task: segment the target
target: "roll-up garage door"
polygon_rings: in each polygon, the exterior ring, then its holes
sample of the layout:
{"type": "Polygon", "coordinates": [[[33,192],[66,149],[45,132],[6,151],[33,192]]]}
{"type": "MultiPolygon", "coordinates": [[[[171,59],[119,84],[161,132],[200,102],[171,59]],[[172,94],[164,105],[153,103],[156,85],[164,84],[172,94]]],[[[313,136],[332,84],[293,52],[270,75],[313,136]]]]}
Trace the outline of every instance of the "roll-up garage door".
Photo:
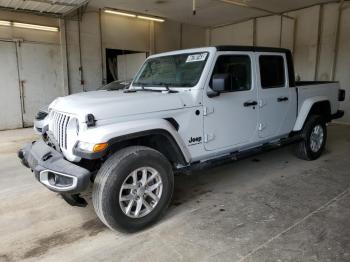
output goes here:
{"type": "Polygon", "coordinates": [[[0,96],[1,100],[0,105],[0,130],[11,129],[32,126],[36,114],[40,108],[47,106],[56,98],[64,95],[64,74],[61,53],[61,49],[59,45],[43,43],[27,42],[0,41],[0,96]]]}
{"type": "Polygon", "coordinates": [[[15,42],[10,42],[0,41],[0,108],[0,130],[18,128],[22,127],[21,97],[19,85],[18,67],[17,63],[16,46],[15,42]]]}
{"type": "Polygon", "coordinates": [[[23,42],[19,48],[19,67],[21,88],[23,93],[23,116],[24,126],[32,126],[34,118],[39,109],[50,104],[54,99],[64,94],[64,81],[60,45],[37,43],[31,43],[23,42]]]}

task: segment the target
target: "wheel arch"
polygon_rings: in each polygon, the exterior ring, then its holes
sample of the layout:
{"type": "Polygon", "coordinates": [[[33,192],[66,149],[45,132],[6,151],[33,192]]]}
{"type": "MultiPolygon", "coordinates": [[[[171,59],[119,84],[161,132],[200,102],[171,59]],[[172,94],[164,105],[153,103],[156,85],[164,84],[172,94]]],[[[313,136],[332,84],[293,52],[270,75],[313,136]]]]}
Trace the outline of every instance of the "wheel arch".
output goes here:
{"type": "Polygon", "coordinates": [[[138,145],[147,146],[157,150],[164,154],[170,161],[176,164],[186,165],[191,161],[191,157],[190,153],[178,131],[174,122],[167,119],[144,119],[138,120],[126,121],[103,125],[88,129],[83,132],[79,135],[79,141],[87,142],[95,144],[100,143],[109,143],[107,150],[96,155],[82,157],[89,159],[97,159],[103,157],[107,154],[113,153],[117,150],[127,146],[138,145]]]}
{"type": "Polygon", "coordinates": [[[303,104],[300,109],[299,112],[296,122],[294,126],[293,131],[299,131],[303,128],[306,121],[308,119],[310,115],[317,114],[325,117],[326,122],[332,121],[331,120],[331,105],[329,100],[325,97],[317,97],[315,98],[307,99],[303,104]]]}
{"type": "Polygon", "coordinates": [[[112,154],[123,148],[136,145],[149,147],[158,151],[164,155],[173,165],[181,164],[182,165],[187,165],[189,162],[189,158],[183,151],[172,134],[170,134],[167,130],[161,129],[151,129],[137,132],[116,137],[108,141],[109,147],[109,154],[112,154]]]}

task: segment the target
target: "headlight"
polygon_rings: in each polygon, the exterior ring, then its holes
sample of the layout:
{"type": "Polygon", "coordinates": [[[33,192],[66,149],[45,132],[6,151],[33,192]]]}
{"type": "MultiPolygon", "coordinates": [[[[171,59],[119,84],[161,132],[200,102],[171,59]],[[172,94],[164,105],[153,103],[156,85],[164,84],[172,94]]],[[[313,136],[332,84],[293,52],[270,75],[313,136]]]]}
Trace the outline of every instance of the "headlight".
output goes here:
{"type": "Polygon", "coordinates": [[[85,142],[79,141],[77,145],[77,149],[81,149],[79,150],[84,151],[92,153],[96,153],[102,151],[107,148],[108,144],[106,143],[100,143],[96,144],[85,142]]]}

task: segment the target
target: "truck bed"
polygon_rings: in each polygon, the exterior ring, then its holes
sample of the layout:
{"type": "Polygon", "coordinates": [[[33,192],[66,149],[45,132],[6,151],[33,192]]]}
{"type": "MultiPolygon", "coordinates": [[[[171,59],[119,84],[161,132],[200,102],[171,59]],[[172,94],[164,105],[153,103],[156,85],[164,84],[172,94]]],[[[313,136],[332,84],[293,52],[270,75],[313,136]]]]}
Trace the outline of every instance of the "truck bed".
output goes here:
{"type": "Polygon", "coordinates": [[[298,97],[298,113],[300,113],[301,108],[305,103],[303,102],[309,99],[315,100],[330,100],[331,112],[332,114],[336,113],[339,107],[338,94],[339,86],[339,82],[315,81],[299,81],[296,82],[298,97]]]}

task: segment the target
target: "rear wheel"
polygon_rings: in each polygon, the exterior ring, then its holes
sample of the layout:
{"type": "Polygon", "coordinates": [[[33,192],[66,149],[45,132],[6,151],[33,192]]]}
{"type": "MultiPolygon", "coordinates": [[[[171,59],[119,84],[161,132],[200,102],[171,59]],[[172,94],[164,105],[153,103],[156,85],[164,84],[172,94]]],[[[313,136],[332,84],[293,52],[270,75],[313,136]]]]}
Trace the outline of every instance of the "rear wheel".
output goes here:
{"type": "Polygon", "coordinates": [[[168,160],[159,152],[150,148],[138,146],[133,146],[121,150],[110,157],[103,165],[95,178],[93,190],[93,204],[96,212],[101,221],[109,227],[115,230],[134,231],[139,230],[149,225],[154,222],[163,214],[170,202],[172,195],[174,182],[172,168],[168,160]]]}
{"type": "Polygon", "coordinates": [[[296,155],[300,158],[306,160],[314,160],[320,157],[324,149],[326,143],[327,135],[327,131],[325,119],[320,116],[316,115],[311,115],[308,119],[303,129],[303,133],[302,135],[303,139],[297,144],[296,149],[296,155]]]}

